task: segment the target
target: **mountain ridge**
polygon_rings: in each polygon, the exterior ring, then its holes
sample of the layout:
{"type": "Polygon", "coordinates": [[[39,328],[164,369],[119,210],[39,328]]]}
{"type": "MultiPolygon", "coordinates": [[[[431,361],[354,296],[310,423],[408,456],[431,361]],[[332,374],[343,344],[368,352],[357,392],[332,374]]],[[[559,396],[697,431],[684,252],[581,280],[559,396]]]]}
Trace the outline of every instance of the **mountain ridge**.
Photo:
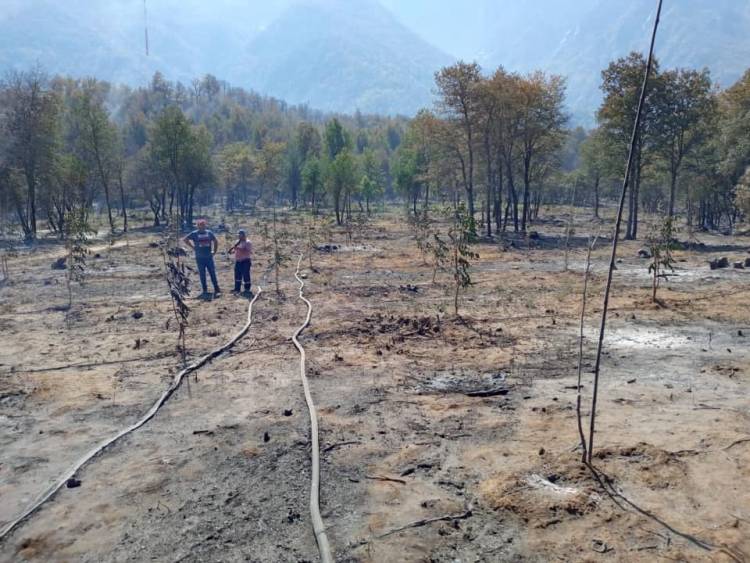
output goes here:
{"type": "MultiPolygon", "coordinates": [[[[568,105],[574,124],[592,125],[600,99],[601,72],[611,60],[646,49],[655,8],[654,0],[638,0],[614,4],[609,0],[537,0],[499,3],[495,0],[473,0],[470,9],[461,9],[454,0],[284,0],[269,3],[262,0],[217,0],[209,5],[201,0],[163,0],[148,3],[150,54],[145,56],[143,3],[136,0],[66,0],[65,5],[55,0],[1,0],[4,4],[0,14],[0,70],[28,68],[39,61],[50,73],[91,76],[129,85],[146,84],[157,69],[170,79],[186,83],[207,73],[238,86],[327,111],[413,115],[420,107],[432,106],[433,74],[440,67],[458,59],[477,60],[489,74],[496,66],[523,73],[538,69],[567,77],[568,105]]],[[[732,0],[666,2],[655,51],[663,67],[710,68],[713,78],[725,88],[738,79],[750,62],[750,3],[732,0]]]]}

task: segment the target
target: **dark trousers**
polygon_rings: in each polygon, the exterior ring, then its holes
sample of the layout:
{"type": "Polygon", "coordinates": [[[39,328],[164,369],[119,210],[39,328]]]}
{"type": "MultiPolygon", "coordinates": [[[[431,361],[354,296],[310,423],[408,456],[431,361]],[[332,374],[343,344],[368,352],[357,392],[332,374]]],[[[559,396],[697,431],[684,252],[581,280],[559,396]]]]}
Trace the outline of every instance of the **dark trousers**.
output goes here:
{"type": "Polygon", "coordinates": [[[213,256],[205,258],[196,258],[196,262],[203,294],[207,293],[206,270],[208,271],[215,291],[217,294],[220,290],[216,275],[215,266],[213,256]]]}
{"type": "Polygon", "coordinates": [[[235,282],[234,289],[236,292],[240,292],[241,285],[244,281],[244,291],[249,292],[251,288],[251,262],[250,258],[245,260],[237,261],[235,264],[235,282]]]}

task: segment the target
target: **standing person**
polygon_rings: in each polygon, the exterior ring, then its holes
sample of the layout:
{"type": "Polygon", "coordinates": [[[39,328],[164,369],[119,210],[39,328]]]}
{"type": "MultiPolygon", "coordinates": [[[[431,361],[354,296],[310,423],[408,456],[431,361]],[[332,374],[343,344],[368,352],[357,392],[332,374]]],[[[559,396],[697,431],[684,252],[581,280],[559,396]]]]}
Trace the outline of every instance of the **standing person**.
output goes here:
{"type": "Polygon", "coordinates": [[[214,289],[214,297],[220,297],[221,293],[217,280],[215,266],[213,256],[218,250],[218,241],[213,232],[207,228],[207,223],[205,219],[200,219],[196,222],[198,228],[186,236],[183,240],[188,246],[194,250],[196,262],[202,288],[201,300],[209,297],[206,280],[206,270],[208,270],[214,289]]]}
{"type": "Polygon", "coordinates": [[[244,290],[243,295],[247,297],[252,297],[251,287],[252,245],[247,238],[245,230],[241,229],[238,232],[239,239],[235,244],[228,252],[235,255],[235,283],[233,293],[238,294],[244,281],[244,290]]]}

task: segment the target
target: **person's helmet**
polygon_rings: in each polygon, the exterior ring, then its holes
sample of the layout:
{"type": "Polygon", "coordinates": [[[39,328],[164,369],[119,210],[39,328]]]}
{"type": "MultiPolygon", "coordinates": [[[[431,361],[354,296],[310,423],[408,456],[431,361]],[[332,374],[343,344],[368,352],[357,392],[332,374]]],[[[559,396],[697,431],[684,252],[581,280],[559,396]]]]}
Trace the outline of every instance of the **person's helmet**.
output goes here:
{"type": "Polygon", "coordinates": [[[238,235],[241,236],[246,236],[246,231],[243,229],[239,229],[238,231],[238,235]]]}

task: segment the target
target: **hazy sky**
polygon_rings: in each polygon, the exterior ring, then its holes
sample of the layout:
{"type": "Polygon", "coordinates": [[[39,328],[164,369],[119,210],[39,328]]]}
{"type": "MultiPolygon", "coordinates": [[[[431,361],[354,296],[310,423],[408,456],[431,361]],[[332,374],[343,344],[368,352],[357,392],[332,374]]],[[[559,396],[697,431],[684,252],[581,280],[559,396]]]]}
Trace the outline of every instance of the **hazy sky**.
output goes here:
{"type": "MultiPolygon", "coordinates": [[[[453,0],[379,0],[381,4],[390,10],[401,22],[438,48],[456,56],[470,58],[481,49],[483,37],[481,32],[486,6],[494,3],[490,0],[471,0],[460,2],[453,0]]],[[[168,20],[171,16],[181,20],[204,20],[208,24],[222,19],[245,24],[250,35],[265,26],[286,9],[298,1],[333,1],[329,0],[146,0],[151,19],[168,20]]],[[[89,6],[92,13],[97,13],[104,26],[108,17],[117,18],[142,18],[143,0],[56,0],[57,7],[74,6],[89,6]]],[[[23,7],[38,5],[41,18],[49,0],[0,0],[0,21],[11,16],[23,7]]],[[[496,0],[494,4],[506,4],[509,0],[496,0]]],[[[372,0],[345,0],[349,2],[366,1],[372,0]]]]}
{"type": "MultiPolygon", "coordinates": [[[[380,0],[380,3],[394,13],[399,20],[429,42],[450,54],[460,58],[469,59],[478,58],[487,40],[485,18],[492,0],[469,0],[462,2],[451,0],[380,0]]],[[[503,0],[495,0],[494,4],[504,4],[503,0]]]]}

